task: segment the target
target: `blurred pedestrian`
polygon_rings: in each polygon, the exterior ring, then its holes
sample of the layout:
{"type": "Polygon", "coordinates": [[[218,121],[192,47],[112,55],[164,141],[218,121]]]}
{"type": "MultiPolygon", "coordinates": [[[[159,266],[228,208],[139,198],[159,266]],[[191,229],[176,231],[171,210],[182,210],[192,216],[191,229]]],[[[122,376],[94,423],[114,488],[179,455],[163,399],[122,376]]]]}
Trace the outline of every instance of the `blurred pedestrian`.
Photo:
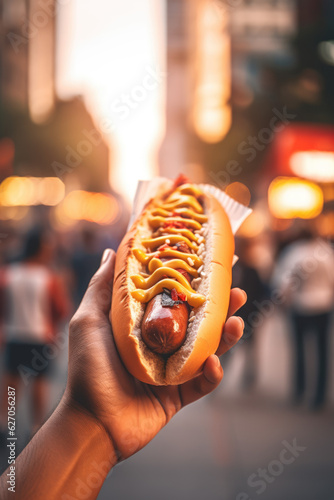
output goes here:
{"type": "Polygon", "coordinates": [[[16,404],[22,388],[22,381],[26,384],[31,381],[33,416],[32,414],[33,432],[41,425],[46,415],[47,383],[46,375],[50,369],[50,361],[47,356],[46,351],[48,344],[53,341],[58,323],[69,314],[69,303],[66,290],[62,282],[49,267],[52,260],[53,247],[51,238],[40,229],[33,229],[26,237],[22,261],[5,266],[0,269],[0,336],[5,352],[4,379],[2,385],[0,423],[2,429],[6,426],[7,406],[7,388],[12,387],[16,389],[16,404]]]}
{"type": "Polygon", "coordinates": [[[330,321],[334,307],[334,252],[329,243],[320,238],[315,238],[310,229],[306,228],[300,233],[299,240],[286,247],[278,261],[274,274],[273,283],[277,290],[282,296],[282,300],[289,312],[293,328],[295,361],[294,399],[296,403],[301,401],[306,391],[306,385],[308,365],[306,353],[306,337],[309,332],[315,334],[316,348],[311,351],[316,353],[316,360],[315,393],[312,399],[311,406],[316,409],[322,406],[325,401],[328,373],[328,345],[330,321]]]}
{"type": "Polygon", "coordinates": [[[246,390],[253,388],[256,382],[257,374],[256,370],[258,365],[257,361],[256,342],[256,328],[253,320],[253,316],[258,310],[256,306],[266,295],[267,288],[259,273],[255,263],[255,252],[253,252],[255,245],[254,239],[241,239],[236,250],[239,260],[233,269],[233,279],[232,286],[241,288],[246,291],[248,298],[247,302],[240,308],[239,315],[243,320],[245,324],[243,339],[243,345],[245,352],[245,361],[242,379],[242,387],[246,390]]]}
{"type": "Polygon", "coordinates": [[[99,246],[99,239],[96,231],[91,228],[85,228],[82,232],[82,239],[80,247],[77,247],[73,255],[71,266],[73,270],[75,283],[74,286],[74,299],[76,308],[80,304],[88,285],[92,275],[96,272],[99,267],[102,254],[102,252],[99,246]]]}

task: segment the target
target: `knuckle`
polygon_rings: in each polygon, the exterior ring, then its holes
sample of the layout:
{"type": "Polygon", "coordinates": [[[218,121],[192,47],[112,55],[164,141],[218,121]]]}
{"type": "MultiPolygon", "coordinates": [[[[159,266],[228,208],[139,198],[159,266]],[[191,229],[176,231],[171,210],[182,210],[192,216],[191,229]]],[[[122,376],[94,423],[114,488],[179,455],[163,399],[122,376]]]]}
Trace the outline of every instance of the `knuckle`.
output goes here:
{"type": "Polygon", "coordinates": [[[94,287],[100,283],[101,281],[100,276],[98,274],[94,274],[89,283],[88,288],[90,288],[94,287]]]}
{"type": "Polygon", "coordinates": [[[71,318],[71,319],[69,323],[69,330],[73,332],[74,332],[80,329],[81,327],[81,319],[80,315],[76,314],[71,318]]]}
{"type": "Polygon", "coordinates": [[[97,316],[92,313],[88,314],[89,313],[82,313],[78,314],[75,314],[71,320],[69,325],[70,333],[75,334],[82,331],[83,330],[92,329],[97,327],[100,321],[100,318],[96,317],[97,316]]]}

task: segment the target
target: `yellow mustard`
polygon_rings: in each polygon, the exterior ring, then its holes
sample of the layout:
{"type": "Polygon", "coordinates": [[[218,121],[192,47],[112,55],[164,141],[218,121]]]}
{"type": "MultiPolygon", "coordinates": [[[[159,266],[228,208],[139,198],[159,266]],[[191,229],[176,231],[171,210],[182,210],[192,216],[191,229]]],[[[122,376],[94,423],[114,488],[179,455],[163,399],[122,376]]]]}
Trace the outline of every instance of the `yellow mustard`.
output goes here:
{"type": "Polygon", "coordinates": [[[140,275],[136,275],[130,276],[137,288],[146,289],[150,288],[158,282],[167,277],[174,278],[186,288],[190,291],[193,291],[187,279],[179,272],[174,269],[168,267],[163,266],[154,271],[153,274],[146,279],[140,275]]]}
{"type": "Polygon", "coordinates": [[[194,250],[194,251],[198,250],[198,246],[196,243],[192,242],[187,238],[183,236],[175,235],[171,236],[170,235],[166,236],[162,236],[154,238],[146,239],[142,240],[142,245],[150,249],[155,249],[164,244],[175,245],[176,243],[185,242],[188,246],[190,248],[194,250]]]}
{"type": "Polygon", "coordinates": [[[194,196],[197,198],[203,194],[201,190],[198,186],[188,183],[186,184],[184,184],[178,187],[176,191],[177,191],[183,194],[186,194],[194,196]]]}
{"type": "Polygon", "coordinates": [[[149,261],[148,265],[148,269],[150,273],[152,273],[157,269],[163,266],[168,267],[174,269],[182,269],[189,273],[189,274],[195,278],[197,278],[198,274],[197,270],[192,267],[181,259],[175,259],[169,260],[165,262],[163,262],[158,258],[154,257],[149,261]]]}
{"type": "MultiPolygon", "coordinates": [[[[197,242],[199,237],[199,235],[196,235],[189,230],[184,228],[180,229],[173,227],[167,227],[165,228],[160,228],[163,233],[176,234],[185,236],[187,238],[192,241],[197,242]]],[[[202,241],[206,241],[204,239],[204,237],[202,241]]]]}
{"type": "Polygon", "coordinates": [[[208,219],[206,215],[200,214],[197,213],[192,210],[185,208],[176,208],[174,211],[176,214],[181,215],[185,217],[188,217],[198,222],[203,223],[207,222],[208,219]]]}
{"type": "Polygon", "coordinates": [[[160,207],[153,210],[152,210],[151,214],[154,216],[171,217],[175,216],[175,214],[190,218],[198,222],[202,223],[207,222],[207,218],[204,214],[199,214],[192,210],[184,207],[178,208],[176,208],[172,211],[165,210],[165,209],[160,207]]]}
{"type": "Polygon", "coordinates": [[[158,216],[167,217],[171,215],[171,212],[166,210],[162,208],[157,208],[153,210],[152,209],[151,215],[156,216],[158,216]]]}
{"type": "Polygon", "coordinates": [[[203,261],[195,254],[189,254],[171,249],[167,249],[158,251],[159,252],[146,253],[140,249],[133,249],[133,252],[136,258],[143,264],[147,265],[153,257],[170,257],[183,260],[196,269],[203,265],[203,261]]]}
{"type": "Polygon", "coordinates": [[[173,195],[172,195],[168,198],[166,203],[163,204],[163,208],[166,210],[173,210],[176,208],[181,207],[185,207],[190,208],[197,212],[198,213],[203,213],[203,209],[199,202],[197,201],[195,197],[188,195],[180,195],[177,193],[173,195]]]}
{"type": "Polygon", "coordinates": [[[161,206],[152,210],[148,219],[150,226],[163,232],[165,235],[152,238],[147,238],[142,241],[142,245],[153,252],[147,253],[143,250],[138,248],[133,248],[133,254],[140,262],[148,267],[149,275],[143,273],[131,276],[132,281],[137,288],[130,293],[137,300],[144,303],[148,302],[156,295],[163,292],[164,288],[171,290],[175,288],[177,292],[185,295],[188,303],[193,307],[198,307],[203,304],[206,299],[203,295],[195,293],[185,276],[178,269],[186,270],[194,278],[198,277],[198,270],[203,264],[202,260],[196,253],[187,253],[170,248],[179,242],[183,242],[194,252],[198,251],[198,240],[203,244],[204,238],[194,234],[191,230],[200,230],[203,223],[207,222],[207,218],[203,213],[203,209],[196,198],[202,194],[200,189],[190,184],[185,184],[176,189],[161,206]],[[181,228],[173,227],[173,223],[182,222],[188,228],[181,228]],[[169,245],[159,250],[156,249],[165,245],[169,245]],[[170,258],[165,262],[161,261],[165,258],[170,258]]]}
{"type": "Polygon", "coordinates": [[[154,216],[148,218],[149,225],[154,229],[156,229],[161,226],[163,226],[165,222],[180,222],[189,227],[195,230],[197,230],[201,229],[201,224],[198,222],[194,220],[189,219],[180,217],[170,217],[154,216]]]}
{"type": "Polygon", "coordinates": [[[163,279],[157,283],[147,290],[137,289],[131,292],[131,295],[137,300],[141,302],[146,303],[150,301],[154,296],[163,292],[164,288],[171,290],[175,288],[177,292],[185,294],[188,304],[194,308],[198,307],[204,303],[206,299],[205,296],[190,291],[178,282],[172,279],[163,279]]]}

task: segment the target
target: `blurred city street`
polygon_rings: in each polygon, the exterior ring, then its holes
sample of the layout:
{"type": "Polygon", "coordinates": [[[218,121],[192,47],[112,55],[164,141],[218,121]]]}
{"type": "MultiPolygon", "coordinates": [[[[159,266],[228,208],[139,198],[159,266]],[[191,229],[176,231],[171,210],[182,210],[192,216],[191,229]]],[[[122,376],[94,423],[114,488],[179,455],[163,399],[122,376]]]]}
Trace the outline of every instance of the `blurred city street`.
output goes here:
{"type": "MultiPolygon", "coordinates": [[[[293,500],[301,498],[305,500],[331,500],[334,496],[334,478],[332,472],[334,457],[334,374],[332,369],[328,393],[329,401],[325,408],[319,411],[310,411],[306,403],[298,407],[291,406],[290,361],[291,355],[289,334],[287,322],[281,314],[274,313],[266,322],[258,333],[258,382],[253,391],[243,391],[240,386],[245,354],[242,344],[222,358],[222,364],[228,358],[227,366],[222,384],[214,393],[182,410],[147,447],[113,469],[104,484],[97,499],[138,500],[201,500],[205,498],[212,500],[253,500],[257,498],[268,500],[293,500]],[[278,460],[287,443],[293,446],[295,441],[298,447],[306,448],[300,452],[297,448],[295,460],[280,467],[271,463],[278,460]],[[268,481],[254,476],[253,481],[248,478],[257,473],[259,468],[267,470],[268,481]]],[[[65,349],[58,358],[56,375],[52,382],[50,396],[50,410],[58,401],[65,385],[67,353],[65,349]]],[[[29,402],[23,400],[18,411],[18,434],[22,448],[28,438],[30,425],[26,410],[29,402]]],[[[1,461],[1,471],[5,466],[6,454],[2,450],[1,461]]],[[[333,330],[330,357],[334,355],[333,330]]],[[[287,454],[287,462],[294,455],[287,454]]]]}
{"type": "Polygon", "coordinates": [[[12,498],[6,475],[20,500],[206,500],[334,500],[334,0],[19,0],[0,0],[0,473],[0,499],[12,498]],[[194,400],[220,381],[221,368],[213,355],[226,314],[241,316],[226,323],[218,349],[225,375],[219,389],[182,410],[151,440],[180,399],[194,400]],[[92,439],[107,434],[127,460],[114,467],[106,478],[106,455],[111,453],[109,439],[92,439]],[[188,378],[186,390],[153,388],[139,381],[175,383],[175,373],[188,378]],[[193,383],[189,379],[203,362],[203,375],[193,383]],[[119,249],[115,273],[113,252],[119,249]],[[66,400],[62,397],[70,373],[66,400]]]}

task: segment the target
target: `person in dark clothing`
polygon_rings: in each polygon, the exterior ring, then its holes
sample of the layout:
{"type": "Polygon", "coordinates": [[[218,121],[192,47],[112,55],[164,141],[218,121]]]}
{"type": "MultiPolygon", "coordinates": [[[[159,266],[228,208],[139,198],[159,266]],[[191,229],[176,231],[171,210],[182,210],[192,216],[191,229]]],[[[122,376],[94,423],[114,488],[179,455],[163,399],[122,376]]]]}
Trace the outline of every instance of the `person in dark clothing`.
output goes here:
{"type": "Polygon", "coordinates": [[[254,243],[251,239],[245,239],[240,241],[237,250],[239,260],[233,270],[233,279],[232,286],[239,287],[246,290],[248,297],[246,304],[240,309],[239,313],[240,317],[244,320],[245,326],[243,338],[243,343],[246,350],[246,354],[245,365],[243,375],[242,385],[245,390],[252,388],[255,385],[257,376],[256,369],[257,364],[256,359],[256,329],[258,325],[257,319],[258,315],[256,304],[265,298],[267,288],[262,280],[258,271],[254,265],[252,257],[252,251],[254,243]]]}
{"type": "Polygon", "coordinates": [[[311,232],[303,231],[300,240],[289,245],[282,253],[278,261],[273,278],[273,284],[282,295],[292,323],[293,331],[294,355],[294,400],[297,404],[303,399],[306,389],[306,374],[309,368],[306,362],[306,338],[309,333],[314,333],[315,347],[311,353],[316,355],[315,390],[311,405],[315,409],[320,408],[325,403],[328,369],[328,358],[327,354],[328,348],[329,328],[334,307],[334,253],[332,247],[325,241],[320,238],[315,239],[311,232]]]}
{"type": "Polygon", "coordinates": [[[75,294],[74,299],[76,308],[79,305],[87,288],[92,275],[96,272],[99,267],[102,254],[103,253],[98,250],[97,239],[92,229],[84,229],[82,233],[82,245],[75,253],[72,259],[72,267],[75,279],[75,288],[74,286],[75,294]]]}

